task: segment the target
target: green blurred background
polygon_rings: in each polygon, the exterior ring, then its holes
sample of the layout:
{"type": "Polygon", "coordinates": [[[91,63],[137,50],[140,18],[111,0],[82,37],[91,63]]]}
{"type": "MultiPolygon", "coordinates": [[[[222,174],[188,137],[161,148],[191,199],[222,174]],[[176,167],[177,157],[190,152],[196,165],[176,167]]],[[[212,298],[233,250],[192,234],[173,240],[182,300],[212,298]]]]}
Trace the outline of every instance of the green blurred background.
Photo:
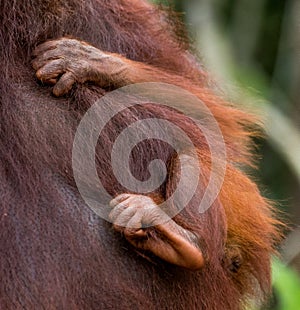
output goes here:
{"type": "Polygon", "coordinates": [[[228,99],[249,109],[258,111],[265,118],[266,140],[257,140],[258,151],[261,155],[260,166],[254,177],[259,180],[261,190],[265,196],[278,202],[278,207],[284,212],[286,221],[290,224],[291,231],[286,233],[286,239],[280,247],[280,260],[274,259],[273,266],[273,280],[274,294],[267,309],[282,310],[300,310],[300,149],[300,0],[156,0],[152,0],[160,5],[172,7],[179,12],[201,61],[221,86],[228,99]]]}

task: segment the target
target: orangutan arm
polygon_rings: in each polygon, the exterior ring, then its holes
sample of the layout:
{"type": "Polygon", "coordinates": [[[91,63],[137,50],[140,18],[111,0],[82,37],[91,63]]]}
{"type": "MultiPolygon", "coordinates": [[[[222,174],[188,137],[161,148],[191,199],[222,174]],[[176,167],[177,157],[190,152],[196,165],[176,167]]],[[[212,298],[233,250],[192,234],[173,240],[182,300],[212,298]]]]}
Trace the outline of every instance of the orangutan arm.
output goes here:
{"type": "Polygon", "coordinates": [[[48,41],[40,45],[35,49],[34,54],[33,66],[36,71],[36,76],[44,83],[54,85],[53,91],[54,95],[59,96],[67,94],[75,83],[79,83],[92,82],[102,87],[111,87],[116,88],[135,83],[146,82],[162,82],[169,79],[164,72],[154,67],[130,60],[118,54],[104,52],[82,41],[68,38],[60,38],[62,39],[48,41]]]}
{"type": "MultiPolygon", "coordinates": [[[[138,249],[149,251],[164,260],[170,263],[193,270],[201,269],[205,264],[202,246],[200,246],[199,237],[190,230],[185,229],[167,215],[168,213],[172,217],[185,207],[187,203],[183,197],[188,190],[182,187],[190,186],[190,184],[181,185],[181,193],[180,197],[176,198],[176,207],[173,202],[175,196],[173,194],[178,185],[178,181],[183,170],[187,171],[193,168],[191,158],[188,154],[182,153],[171,158],[168,167],[168,174],[166,180],[166,192],[164,197],[156,196],[148,196],[129,194],[121,194],[111,201],[110,205],[113,209],[109,215],[114,227],[117,231],[122,232],[127,240],[138,249]],[[164,201],[168,198],[168,202],[164,201]]],[[[177,216],[182,217],[179,213],[177,216]]]]}
{"type": "MultiPolygon", "coordinates": [[[[158,74],[156,68],[129,60],[119,55],[104,52],[83,42],[73,39],[63,38],[58,40],[49,41],[37,47],[34,53],[36,57],[32,65],[37,71],[36,76],[44,82],[55,85],[53,91],[54,95],[60,96],[69,92],[74,83],[94,82],[102,87],[113,86],[114,88],[133,83],[152,81],[154,76],[162,78],[163,74],[158,74]]],[[[123,194],[111,201],[112,211],[110,215],[114,228],[118,231],[123,233],[127,240],[138,249],[149,251],[164,260],[179,266],[194,270],[200,269],[204,264],[204,259],[196,235],[180,226],[165,213],[150,197],[141,195],[123,194]]],[[[169,180],[172,184],[172,176],[169,180]]]]}
{"type": "Polygon", "coordinates": [[[165,214],[150,197],[141,195],[127,194],[121,194],[111,201],[110,205],[113,209],[110,214],[110,218],[113,223],[114,229],[124,234],[125,238],[138,249],[149,251],[164,260],[168,262],[188,269],[195,270],[202,268],[204,264],[204,259],[201,251],[199,247],[197,238],[193,233],[183,228],[165,214]]]}

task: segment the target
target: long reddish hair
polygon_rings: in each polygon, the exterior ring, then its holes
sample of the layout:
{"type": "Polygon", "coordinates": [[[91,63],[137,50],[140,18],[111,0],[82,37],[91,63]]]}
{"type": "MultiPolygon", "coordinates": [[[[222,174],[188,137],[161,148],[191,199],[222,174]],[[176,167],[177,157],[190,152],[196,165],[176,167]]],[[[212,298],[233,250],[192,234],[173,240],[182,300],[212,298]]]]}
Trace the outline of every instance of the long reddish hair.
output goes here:
{"type": "MultiPolygon", "coordinates": [[[[4,1],[0,2],[0,62],[2,74],[0,80],[0,245],[2,253],[0,260],[0,301],[2,308],[33,308],[37,307],[79,309],[103,308],[138,309],[146,307],[150,309],[238,309],[251,298],[263,299],[270,289],[270,257],[280,236],[277,228],[280,223],[275,219],[270,202],[262,197],[257,187],[239,167],[253,164],[253,155],[249,146],[256,127],[256,118],[224,101],[211,90],[208,76],[189,51],[186,40],[177,36],[174,26],[177,22],[169,23],[167,15],[144,1],[107,0],[56,0],[4,1]],[[153,257],[145,259],[112,230],[109,224],[97,217],[82,201],[74,183],[71,164],[72,143],[78,123],[86,110],[109,90],[90,85],[79,85],[73,89],[70,95],[62,98],[53,98],[50,87],[38,83],[31,65],[33,48],[46,40],[67,35],[85,41],[104,51],[114,52],[145,65],[150,65],[163,72],[168,83],[179,86],[193,93],[207,105],[218,122],[225,140],[228,159],[225,180],[218,199],[208,211],[200,216],[193,207],[193,202],[174,219],[184,227],[193,230],[201,237],[208,261],[203,270],[194,273],[172,266],[153,257]]],[[[163,117],[180,124],[186,132],[194,132],[193,124],[185,120],[185,116],[174,111],[168,113],[162,108],[149,104],[148,108],[140,108],[122,118],[123,125],[107,127],[108,132],[116,133],[139,117],[163,117]]],[[[117,194],[121,190],[107,169],[110,148],[114,141],[109,134],[102,139],[97,157],[99,174],[112,194],[117,194]]],[[[147,150],[156,148],[155,152],[167,162],[172,153],[166,145],[150,141],[135,151],[136,162],[143,166],[136,170],[142,180],[147,162],[153,154],[147,150]]],[[[204,166],[204,180],[209,170],[209,150],[200,134],[194,137],[204,166]]],[[[161,187],[158,194],[166,199],[172,190],[161,187]]]]}

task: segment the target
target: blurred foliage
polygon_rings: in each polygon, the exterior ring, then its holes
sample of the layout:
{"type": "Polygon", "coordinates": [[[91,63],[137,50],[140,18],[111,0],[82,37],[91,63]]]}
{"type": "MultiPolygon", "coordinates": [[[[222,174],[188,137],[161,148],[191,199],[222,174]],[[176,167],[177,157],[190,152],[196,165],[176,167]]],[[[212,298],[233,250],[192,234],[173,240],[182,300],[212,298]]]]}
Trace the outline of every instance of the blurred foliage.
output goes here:
{"type": "Polygon", "coordinates": [[[300,280],[296,273],[292,269],[288,268],[278,260],[273,261],[273,282],[274,290],[277,296],[278,296],[277,301],[277,309],[284,310],[298,310],[300,307],[300,280]]]}
{"type": "Polygon", "coordinates": [[[300,281],[297,273],[284,265],[291,263],[296,270],[300,272],[300,125],[300,0],[163,0],[152,0],[159,4],[171,6],[180,12],[187,12],[180,16],[186,24],[195,47],[199,51],[200,59],[224,89],[224,93],[228,95],[228,99],[256,111],[264,116],[267,136],[267,140],[257,140],[258,150],[261,158],[258,171],[253,173],[255,178],[261,181],[261,190],[265,196],[277,202],[280,209],[284,211],[293,229],[299,227],[295,232],[289,235],[281,251],[283,263],[276,260],[273,264],[274,284],[274,298],[269,309],[275,310],[300,310],[300,281]]]}

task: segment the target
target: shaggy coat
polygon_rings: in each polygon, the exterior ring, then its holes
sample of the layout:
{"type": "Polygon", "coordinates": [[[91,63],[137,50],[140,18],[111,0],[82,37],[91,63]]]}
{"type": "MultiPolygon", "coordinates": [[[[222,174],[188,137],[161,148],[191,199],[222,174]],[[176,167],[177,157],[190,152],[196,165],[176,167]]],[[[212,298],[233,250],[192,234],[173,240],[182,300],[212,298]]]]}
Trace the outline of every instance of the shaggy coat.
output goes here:
{"type": "MultiPolygon", "coordinates": [[[[248,148],[255,118],[227,104],[210,89],[207,75],[190,54],[186,41],[176,35],[175,22],[167,15],[142,0],[0,0],[0,191],[0,309],[241,309],[252,298],[262,301],[270,289],[270,258],[279,235],[269,202],[261,196],[257,187],[238,167],[251,164],[252,156],[248,148]],[[204,215],[196,212],[197,201],[192,201],[175,219],[176,223],[199,234],[207,260],[203,270],[193,272],[171,265],[145,253],[138,252],[106,222],[93,213],[80,197],[72,176],[71,157],[73,139],[78,124],[85,111],[99,98],[111,90],[88,84],[78,85],[65,97],[55,98],[51,93],[51,87],[39,84],[31,64],[33,50],[40,42],[70,36],[87,42],[104,51],[116,53],[157,70],[157,80],[177,85],[193,93],[207,105],[220,125],[226,145],[228,163],[224,183],[218,199],[204,215]]],[[[191,136],[199,151],[204,177],[210,171],[209,150],[203,137],[182,114],[149,104],[129,111],[116,122],[111,122],[106,128],[108,134],[100,138],[97,158],[99,175],[112,195],[120,194],[123,190],[114,178],[109,167],[109,153],[115,138],[120,131],[138,118],[161,117],[178,124],[191,136]]],[[[138,146],[133,153],[133,171],[140,180],[147,178],[147,163],[154,158],[160,157],[167,163],[173,154],[168,145],[151,140],[138,146]]],[[[165,199],[174,190],[161,186],[156,193],[165,199]]],[[[200,187],[198,197],[204,191],[200,187]]]]}

